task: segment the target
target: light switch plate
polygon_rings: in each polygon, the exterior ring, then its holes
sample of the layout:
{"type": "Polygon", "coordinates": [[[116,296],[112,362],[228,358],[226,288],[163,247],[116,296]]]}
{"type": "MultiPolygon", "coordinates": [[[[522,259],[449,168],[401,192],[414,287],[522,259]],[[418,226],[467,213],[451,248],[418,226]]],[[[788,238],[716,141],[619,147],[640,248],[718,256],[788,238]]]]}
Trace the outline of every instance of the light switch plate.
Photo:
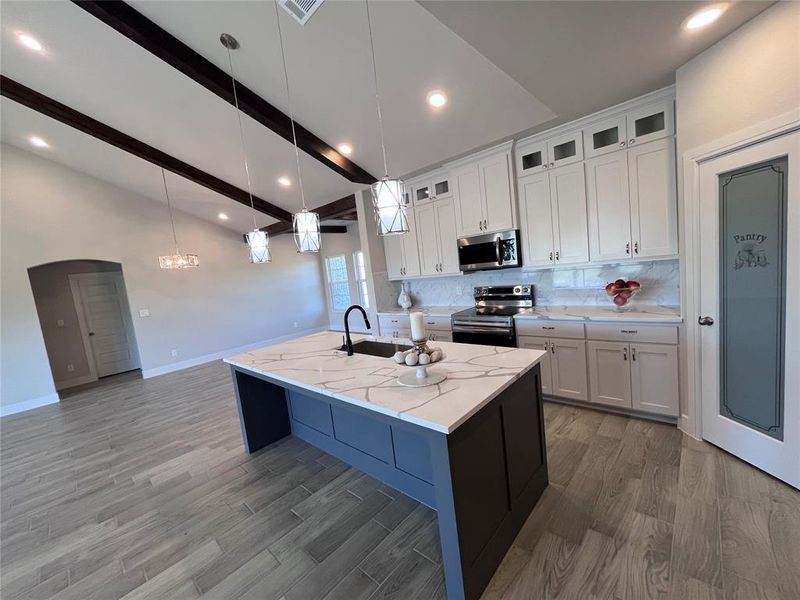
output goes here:
{"type": "Polygon", "coordinates": [[[143,309],[139,309],[139,316],[142,317],[149,317],[150,315],[149,309],[145,308],[143,309]]]}

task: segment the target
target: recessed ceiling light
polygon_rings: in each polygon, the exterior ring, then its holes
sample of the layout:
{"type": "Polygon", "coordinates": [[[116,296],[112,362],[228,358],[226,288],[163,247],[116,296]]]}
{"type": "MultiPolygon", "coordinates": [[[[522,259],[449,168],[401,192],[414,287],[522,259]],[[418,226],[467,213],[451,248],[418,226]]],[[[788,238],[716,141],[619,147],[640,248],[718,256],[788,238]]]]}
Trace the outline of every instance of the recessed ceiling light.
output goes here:
{"type": "Polygon", "coordinates": [[[226,221],[229,220],[229,216],[225,213],[224,212],[220,212],[218,215],[218,219],[226,221]]]}
{"type": "Polygon", "coordinates": [[[29,49],[34,51],[39,52],[43,51],[43,47],[41,43],[35,38],[27,33],[21,32],[16,32],[17,39],[22,45],[29,49]]]}
{"type": "Polygon", "coordinates": [[[277,181],[280,185],[285,187],[289,187],[291,185],[291,181],[288,177],[284,176],[280,176],[277,181]]]}
{"type": "Polygon", "coordinates": [[[346,155],[350,155],[351,154],[353,149],[350,145],[346,143],[343,143],[338,146],[339,153],[346,155]]]}
{"type": "Polygon", "coordinates": [[[684,27],[690,30],[702,28],[714,22],[720,17],[724,10],[724,5],[711,5],[713,6],[708,6],[698,11],[689,17],[685,23],[684,27]]]}
{"type": "Polygon", "coordinates": [[[50,144],[40,137],[36,136],[31,136],[28,141],[33,145],[40,148],[48,148],[50,144]]]}
{"type": "Polygon", "coordinates": [[[447,103],[448,99],[446,95],[441,91],[436,90],[428,93],[427,97],[427,101],[429,105],[437,109],[443,107],[447,103]]]}

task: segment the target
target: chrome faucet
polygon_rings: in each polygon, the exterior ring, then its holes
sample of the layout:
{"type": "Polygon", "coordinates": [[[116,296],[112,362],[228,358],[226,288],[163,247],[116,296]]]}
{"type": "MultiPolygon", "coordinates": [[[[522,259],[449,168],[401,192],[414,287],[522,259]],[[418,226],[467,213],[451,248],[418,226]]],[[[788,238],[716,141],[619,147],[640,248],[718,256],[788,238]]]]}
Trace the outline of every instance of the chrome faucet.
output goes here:
{"type": "Polygon", "coordinates": [[[355,309],[359,310],[362,314],[366,328],[369,330],[371,327],[367,314],[364,308],[359,305],[351,305],[346,311],[344,315],[344,319],[345,335],[346,337],[344,345],[348,356],[353,356],[353,346],[350,335],[349,326],[349,314],[355,309]]]}

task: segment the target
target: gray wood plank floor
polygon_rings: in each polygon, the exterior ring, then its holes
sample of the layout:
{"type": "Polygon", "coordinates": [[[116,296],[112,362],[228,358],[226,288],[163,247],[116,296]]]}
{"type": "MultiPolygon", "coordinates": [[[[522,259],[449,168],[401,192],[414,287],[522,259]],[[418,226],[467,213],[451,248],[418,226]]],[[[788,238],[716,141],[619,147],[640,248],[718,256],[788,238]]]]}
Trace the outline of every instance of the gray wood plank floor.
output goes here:
{"type": "MultiPolygon", "coordinates": [[[[219,362],[144,381],[130,376],[73,393],[60,404],[0,420],[0,596],[6,600],[21,598],[98,599],[234,598],[251,599],[430,599],[445,598],[435,513],[301,441],[289,438],[252,456],[244,455],[228,369],[219,362]]],[[[673,427],[547,403],[546,414],[551,483],[485,593],[484,598],[752,599],[800,598],[800,494],[712,446],[691,440],[673,427]]]]}

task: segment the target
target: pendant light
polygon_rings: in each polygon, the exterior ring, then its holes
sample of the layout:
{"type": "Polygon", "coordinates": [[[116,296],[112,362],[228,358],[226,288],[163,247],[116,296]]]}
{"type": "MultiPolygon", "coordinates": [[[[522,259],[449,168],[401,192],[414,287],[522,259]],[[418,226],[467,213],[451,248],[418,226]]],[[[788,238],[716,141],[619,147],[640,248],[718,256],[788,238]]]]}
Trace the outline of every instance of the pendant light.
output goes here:
{"type": "Polygon", "coordinates": [[[376,106],[384,168],[384,177],[371,186],[372,196],[379,236],[408,233],[409,229],[405,205],[403,201],[403,181],[389,176],[378,84],[373,35],[369,7],[369,0],[365,0],[373,70],[376,106]]]}
{"type": "Polygon", "coordinates": [[[300,166],[299,153],[297,143],[295,123],[293,115],[289,81],[278,4],[276,0],[275,5],[276,17],[286,89],[287,98],[293,141],[298,183],[301,198],[302,210],[293,215],[293,234],[297,251],[301,253],[316,253],[320,251],[321,239],[320,221],[318,213],[309,211],[306,207],[300,166]]]}
{"type": "Polygon", "coordinates": [[[163,255],[158,257],[159,263],[159,267],[163,269],[179,269],[190,268],[199,266],[199,260],[197,255],[191,254],[181,254],[179,250],[174,221],[174,217],[164,170],[162,167],[161,171],[165,194],[169,210],[174,246],[175,244],[175,254],[171,255],[163,255]]]}
{"type": "Polygon", "coordinates": [[[272,259],[269,244],[269,237],[266,231],[259,229],[257,225],[252,190],[241,116],[239,108],[235,76],[232,62],[231,51],[240,48],[238,40],[231,35],[223,32],[219,38],[222,45],[226,48],[228,59],[234,99],[238,122],[240,141],[242,152],[253,219],[254,228],[246,236],[251,263],[269,263],[272,259]]]}

